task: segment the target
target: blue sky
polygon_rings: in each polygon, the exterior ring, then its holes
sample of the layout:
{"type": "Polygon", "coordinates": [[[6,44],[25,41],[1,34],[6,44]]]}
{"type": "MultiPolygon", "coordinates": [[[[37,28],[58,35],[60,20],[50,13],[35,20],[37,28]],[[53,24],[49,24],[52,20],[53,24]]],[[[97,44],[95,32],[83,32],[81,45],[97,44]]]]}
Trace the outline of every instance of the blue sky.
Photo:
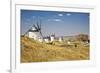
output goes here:
{"type": "Polygon", "coordinates": [[[60,12],[56,11],[58,12],[54,11],[46,11],[30,10],[21,10],[21,34],[23,34],[31,27],[32,27],[33,24],[36,24],[37,20],[38,17],[41,21],[42,34],[45,36],[50,35],[54,33],[55,33],[56,36],[68,36],[80,34],[81,33],[90,35],[89,34],[89,13],[84,13],[80,12],[82,13],[76,12],[60,12]]]}

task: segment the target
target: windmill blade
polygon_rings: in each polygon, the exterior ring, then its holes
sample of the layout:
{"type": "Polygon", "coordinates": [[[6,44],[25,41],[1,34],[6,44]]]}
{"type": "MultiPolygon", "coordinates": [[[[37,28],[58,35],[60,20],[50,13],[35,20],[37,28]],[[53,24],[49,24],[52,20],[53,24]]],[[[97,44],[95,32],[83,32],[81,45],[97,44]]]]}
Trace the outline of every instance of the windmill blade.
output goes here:
{"type": "Polygon", "coordinates": [[[38,32],[40,30],[39,26],[39,22],[38,21],[39,17],[37,17],[36,25],[38,32]]]}
{"type": "Polygon", "coordinates": [[[25,32],[24,35],[25,36],[28,32],[29,30],[25,32]]]}
{"type": "Polygon", "coordinates": [[[40,30],[40,34],[43,38],[42,32],[40,30]]]}
{"type": "Polygon", "coordinates": [[[40,30],[39,23],[37,21],[37,29],[40,30]]]}
{"type": "Polygon", "coordinates": [[[27,30],[24,34],[24,37],[29,31],[30,29],[31,31],[31,28],[27,30]]]}
{"type": "Polygon", "coordinates": [[[34,26],[36,30],[38,30],[38,26],[37,28],[33,23],[33,28],[34,26]]]}
{"type": "MultiPolygon", "coordinates": [[[[24,34],[24,36],[32,29],[32,25],[24,34]]],[[[34,24],[33,23],[33,25],[34,25],[34,24]]]]}
{"type": "Polygon", "coordinates": [[[40,24],[38,26],[40,30],[40,35],[43,37],[41,30],[41,19],[39,22],[40,24]]]}
{"type": "Polygon", "coordinates": [[[41,31],[41,19],[40,21],[40,26],[39,27],[41,31]]]}

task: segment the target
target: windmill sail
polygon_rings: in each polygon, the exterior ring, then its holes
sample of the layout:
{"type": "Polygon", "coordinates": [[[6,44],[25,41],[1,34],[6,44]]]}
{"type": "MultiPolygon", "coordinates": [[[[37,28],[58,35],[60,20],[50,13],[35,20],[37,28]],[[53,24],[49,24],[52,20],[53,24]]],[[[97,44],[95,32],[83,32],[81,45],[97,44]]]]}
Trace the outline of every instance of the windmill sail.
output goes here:
{"type": "Polygon", "coordinates": [[[41,29],[41,20],[37,20],[36,24],[33,24],[31,28],[28,30],[27,31],[24,35],[26,35],[28,32],[28,36],[31,38],[36,39],[40,38],[43,39],[43,37],[41,29]]]}
{"type": "Polygon", "coordinates": [[[42,37],[43,38],[42,32],[41,29],[41,19],[40,22],[40,27],[38,24],[38,26],[40,30],[40,34],[42,37]]]}

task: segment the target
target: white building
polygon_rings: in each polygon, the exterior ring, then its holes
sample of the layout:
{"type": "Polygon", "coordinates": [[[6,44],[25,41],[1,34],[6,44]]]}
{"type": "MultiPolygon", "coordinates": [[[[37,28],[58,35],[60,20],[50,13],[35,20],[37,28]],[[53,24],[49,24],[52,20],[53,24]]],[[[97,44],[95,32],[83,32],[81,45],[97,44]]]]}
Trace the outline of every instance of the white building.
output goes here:
{"type": "Polygon", "coordinates": [[[34,38],[32,39],[37,40],[38,38],[38,33],[36,32],[29,32],[29,38],[34,38]]]}
{"type": "Polygon", "coordinates": [[[50,37],[44,37],[43,39],[45,43],[49,43],[50,41],[50,37]]]}
{"type": "Polygon", "coordinates": [[[55,35],[51,35],[50,37],[50,41],[53,42],[55,39],[55,35]]]}
{"type": "Polygon", "coordinates": [[[38,40],[39,42],[43,42],[43,38],[39,37],[38,40]]]}
{"type": "Polygon", "coordinates": [[[57,41],[62,42],[63,41],[63,37],[59,37],[59,40],[57,41]]]}
{"type": "Polygon", "coordinates": [[[28,34],[29,38],[33,38],[34,40],[38,40],[39,34],[39,33],[35,27],[33,27],[29,30],[28,34]]]}

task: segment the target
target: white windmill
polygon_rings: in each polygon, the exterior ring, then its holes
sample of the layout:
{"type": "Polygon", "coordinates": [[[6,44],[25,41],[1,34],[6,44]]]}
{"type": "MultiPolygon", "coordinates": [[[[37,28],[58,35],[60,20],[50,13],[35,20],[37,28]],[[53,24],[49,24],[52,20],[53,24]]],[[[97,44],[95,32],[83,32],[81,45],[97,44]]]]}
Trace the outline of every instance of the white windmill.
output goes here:
{"type": "Polygon", "coordinates": [[[31,38],[33,38],[35,40],[39,40],[40,42],[44,39],[41,38],[43,38],[41,30],[41,20],[39,24],[37,20],[36,26],[34,23],[33,26],[24,34],[28,33],[28,37],[31,38]],[[41,40],[40,41],[40,39],[41,39],[41,40]]]}

